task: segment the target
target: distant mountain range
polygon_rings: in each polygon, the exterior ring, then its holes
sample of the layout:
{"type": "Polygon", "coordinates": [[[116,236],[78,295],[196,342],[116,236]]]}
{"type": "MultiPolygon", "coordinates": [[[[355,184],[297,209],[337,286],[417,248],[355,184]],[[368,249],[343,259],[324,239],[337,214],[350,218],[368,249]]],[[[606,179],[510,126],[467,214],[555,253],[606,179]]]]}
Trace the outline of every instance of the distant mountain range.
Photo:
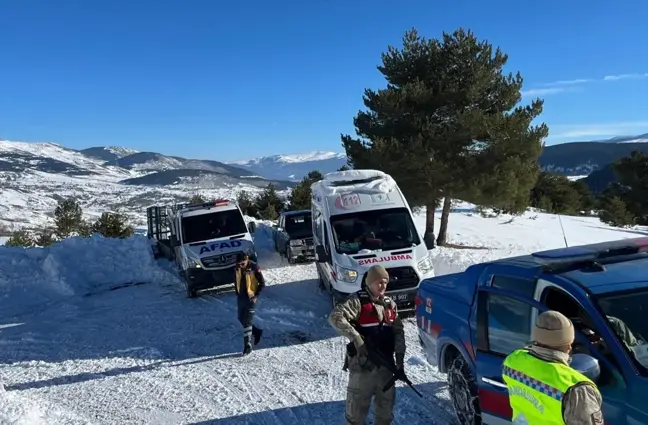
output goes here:
{"type": "Polygon", "coordinates": [[[69,149],[53,143],[32,143],[0,141],[0,231],[48,222],[59,198],[73,196],[80,200],[83,209],[92,216],[107,210],[119,210],[130,214],[135,224],[145,224],[145,208],[150,205],[183,202],[198,193],[206,197],[233,199],[240,190],[259,191],[271,182],[281,191],[292,187],[294,183],[287,180],[268,179],[255,175],[246,169],[216,161],[190,159],[151,152],[141,152],[121,147],[96,147],[80,150],[69,149]]]}
{"type": "MultiPolygon", "coordinates": [[[[553,145],[545,147],[539,161],[544,170],[557,172],[569,176],[583,176],[603,167],[617,159],[628,155],[634,150],[648,151],[648,133],[643,135],[615,137],[611,139],[582,142],[575,142],[553,145]]],[[[278,155],[261,157],[248,160],[227,162],[232,165],[250,170],[251,173],[274,179],[287,180],[299,180],[310,171],[317,170],[323,173],[335,171],[346,164],[346,157],[344,153],[326,152],[313,152],[308,154],[298,155],[278,155]]]]}
{"type": "MultiPolygon", "coordinates": [[[[314,152],[298,155],[276,155],[246,160],[226,162],[185,158],[153,152],[141,152],[123,147],[93,147],[81,150],[69,149],[53,143],[32,143],[0,141],[0,224],[40,221],[48,221],[59,197],[73,195],[82,200],[82,206],[97,213],[108,208],[129,211],[141,223],[143,211],[148,205],[186,200],[195,193],[218,197],[234,197],[239,190],[258,191],[272,182],[281,190],[288,189],[311,171],[316,170],[325,173],[335,171],[346,164],[346,155],[334,152],[314,152]]],[[[558,172],[568,176],[590,176],[595,187],[604,187],[611,176],[609,164],[635,150],[648,153],[648,134],[594,141],[567,143],[545,147],[539,162],[543,169],[558,172]]]]}
{"type": "Polygon", "coordinates": [[[250,170],[251,173],[260,175],[267,178],[278,179],[299,180],[308,174],[310,171],[317,170],[323,173],[335,171],[347,163],[346,155],[342,153],[318,151],[299,155],[278,155],[268,156],[247,160],[229,162],[229,164],[250,170]]]}

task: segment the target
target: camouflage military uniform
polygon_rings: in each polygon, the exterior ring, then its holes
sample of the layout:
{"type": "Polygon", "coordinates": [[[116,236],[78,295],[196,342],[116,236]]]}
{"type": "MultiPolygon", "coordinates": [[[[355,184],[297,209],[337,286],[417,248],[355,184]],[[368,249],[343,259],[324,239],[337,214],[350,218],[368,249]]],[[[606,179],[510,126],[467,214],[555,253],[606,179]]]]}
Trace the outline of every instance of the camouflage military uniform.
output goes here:
{"type": "MultiPolygon", "coordinates": [[[[363,316],[368,317],[374,314],[375,323],[367,323],[365,329],[371,329],[383,328],[384,332],[391,337],[391,352],[386,353],[393,359],[395,353],[395,362],[397,367],[402,369],[405,351],[405,340],[403,324],[397,314],[395,303],[386,296],[381,300],[373,297],[365,288],[357,293],[351,295],[343,302],[338,304],[331,313],[328,321],[341,335],[345,336],[359,349],[364,343],[363,334],[367,338],[371,338],[362,328],[363,316]],[[384,326],[376,326],[377,322],[384,326]]],[[[375,425],[388,425],[392,423],[395,398],[395,387],[393,386],[385,392],[382,391],[384,386],[394,375],[384,367],[379,367],[368,360],[366,356],[359,354],[351,356],[347,353],[347,365],[350,373],[347,391],[346,410],[346,425],[364,425],[373,397],[375,408],[375,425]]]]}

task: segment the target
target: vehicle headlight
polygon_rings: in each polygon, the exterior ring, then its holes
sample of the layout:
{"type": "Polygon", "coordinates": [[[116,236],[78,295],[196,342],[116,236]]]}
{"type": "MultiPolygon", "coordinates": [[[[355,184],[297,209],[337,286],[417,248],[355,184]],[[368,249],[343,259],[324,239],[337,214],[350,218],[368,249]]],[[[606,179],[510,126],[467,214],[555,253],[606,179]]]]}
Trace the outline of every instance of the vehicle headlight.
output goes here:
{"type": "Polygon", "coordinates": [[[426,257],[417,264],[417,267],[422,274],[426,274],[432,271],[433,269],[433,265],[430,257],[429,254],[426,257]]]}
{"type": "Polygon", "coordinates": [[[201,268],[201,267],[200,263],[199,263],[194,260],[190,258],[188,260],[188,266],[191,268],[201,268]]]}
{"type": "Polygon", "coordinates": [[[356,270],[348,269],[343,267],[337,266],[337,279],[345,282],[352,283],[356,281],[358,276],[358,272],[356,270]]]}
{"type": "Polygon", "coordinates": [[[302,246],[304,243],[304,241],[302,240],[291,240],[290,243],[291,246],[302,246]]]}

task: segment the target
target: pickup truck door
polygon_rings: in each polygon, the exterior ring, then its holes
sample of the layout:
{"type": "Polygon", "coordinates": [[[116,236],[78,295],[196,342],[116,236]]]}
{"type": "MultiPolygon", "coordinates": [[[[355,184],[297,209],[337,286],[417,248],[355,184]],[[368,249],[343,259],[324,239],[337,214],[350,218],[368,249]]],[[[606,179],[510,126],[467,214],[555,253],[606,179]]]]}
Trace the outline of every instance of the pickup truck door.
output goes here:
{"type": "MultiPolygon", "coordinates": [[[[531,325],[531,319],[534,315],[547,310],[546,307],[531,298],[509,290],[491,286],[480,286],[477,298],[476,359],[476,376],[483,423],[490,425],[511,424],[512,412],[509,402],[507,388],[502,378],[502,368],[505,357],[516,349],[523,348],[530,341],[531,325]]],[[[529,284],[536,285],[533,280],[529,284]]]]}
{"type": "Polygon", "coordinates": [[[644,405],[646,386],[645,382],[635,374],[630,364],[630,359],[625,356],[620,346],[621,342],[616,340],[608,323],[598,311],[593,315],[586,307],[592,302],[584,291],[574,290],[569,293],[562,288],[550,282],[540,280],[535,298],[550,307],[559,299],[562,307],[574,312],[578,310],[578,316],[591,326],[593,331],[603,339],[610,346],[618,347],[607,356],[614,356],[616,365],[610,362],[601,349],[587,343],[589,354],[599,359],[602,375],[597,384],[603,398],[603,413],[606,424],[619,425],[631,424],[636,425],[648,423],[648,413],[644,405]],[[616,367],[624,364],[623,368],[616,367]]]}
{"type": "MultiPolygon", "coordinates": [[[[542,312],[548,310],[547,306],[521,293],[519,285],[516,292],[498,286],[493,278],[493,286],[483,286],[479,288],[477,300],[476,353],[476,375],[483,423],[490,425],[511,424],[512,411],[509,404],[507,388],[501,376],[503,361],[509,353],[526,345],[530,339],[532,319],[542,312]]],[[[637,421],[643,415],[626,406],[620,392],[623,388],[606,388],[604,384],[600,389],[604,399],[603,411],[605,423],[610,425],[641,424],[648,422],[637,421]],[[624,415],[624,409],[629,414],[624,415]]],[[[598,353],[591,353],[602,362],[601,367],[612,368],[611,364],[598,353]]],[[[583,334],[577,331],[576,338],[580,343],[589,344],[583,334]]],[[[619,382],[623,386],[623,377],[619,382]]],[[[494,278],[499,276],[488,276],[494,278]]]]}

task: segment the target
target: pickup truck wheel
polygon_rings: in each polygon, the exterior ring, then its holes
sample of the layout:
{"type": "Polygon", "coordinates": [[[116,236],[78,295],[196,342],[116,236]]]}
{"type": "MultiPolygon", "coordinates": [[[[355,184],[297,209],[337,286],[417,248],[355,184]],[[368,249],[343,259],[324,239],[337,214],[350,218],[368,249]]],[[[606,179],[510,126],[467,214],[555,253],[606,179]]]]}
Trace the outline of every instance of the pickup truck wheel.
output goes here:
{"type": "Polygon", "coordinates": [[[448,381],[450,396],[458,421],[463,425],[482,425],[481,410],[478,395],[478,390],[475,379],[462,355],[458,354],[451,362],[448,372],[448,381]]]}

